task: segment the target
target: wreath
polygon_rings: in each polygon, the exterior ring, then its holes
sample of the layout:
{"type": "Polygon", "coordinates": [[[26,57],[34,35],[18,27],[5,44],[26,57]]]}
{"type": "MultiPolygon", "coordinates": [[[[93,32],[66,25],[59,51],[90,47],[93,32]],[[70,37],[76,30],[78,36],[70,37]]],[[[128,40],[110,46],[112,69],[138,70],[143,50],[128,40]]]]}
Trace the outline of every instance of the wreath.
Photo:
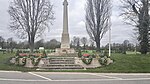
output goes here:
{"type": "Polygon", "coordinates": [[[90,65],[93,59],[92,57],[87,58],[83,57],[82,60],[82,62],[86,64],[86,65],[90,65]]]}
{"type": "Polygon", "coordinates": [[[107,65],[107,57],[105,57],[107,56],[103,57],[99,59],[99,63],[102,65],[107,65]]]}
{"type": "Polygon", "coordinates": [[[47,57],[47,55],[45,51],[45,49],[42,54],[42,57],[45,58],[47,57]]]}
{"type": "Polygon", "coordinates": [[[23,65],[21,66],[25,66],[26,62],[26,58],[23,58],[22,61],[23,65]]]}
{"type": "Polygon", "coordinates": [[[16,57],[16,61],[15,65],[22,66],[24,66],[26,63],[26,58],[24,57],[16,56],[15,59],[16,57]],[[24,64],[19,64],[19,59],[22,58],[22,63],[24,64]]]}
{"type": "Polygon", "coordinates": [[[15,59],[16,63],[14,64],[19,65],[19,56],[14,57],[17,59],[15,59]]]}
{"type": "Polygon", "coordinates": [[[38,58],[36,61],[34,58],[31,58],[32,62],[33,65],[36,66],[38,65],[41,59],[42,58],[38,58]]]}
{"type": "Polygon", "coordinates": [[[37,66],[39,63],[41,59],[42,58],[38,58],[36,61],[34,66],[37,66]]]}

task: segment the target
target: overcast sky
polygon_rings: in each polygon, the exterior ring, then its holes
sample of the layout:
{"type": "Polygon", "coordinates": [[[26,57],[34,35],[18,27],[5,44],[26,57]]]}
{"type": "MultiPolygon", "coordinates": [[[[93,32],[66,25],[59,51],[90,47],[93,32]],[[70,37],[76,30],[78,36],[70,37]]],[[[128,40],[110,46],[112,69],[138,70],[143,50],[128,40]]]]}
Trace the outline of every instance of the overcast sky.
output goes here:
{"type": "MultiPolygon", "coordinates": [[[[85,24],[85,6],[86,0],[68,0],[69,4],[69,28],[70,38],[74,37],[72,36],[81,37],[85,37],[89,38],[89,37],[86,31],[85,24]]],[[[123,23],[123,20],[119,16],[120,12],[119,5],[120,5],[119,0],[112,0],[113,7],[112,10],[112,18],[111,16],[112,24],[111,28],[112,30],[112,43],[121,43],[125,40],[130,40],[131,42],[131,35],[133,31],[133,27],[127,25],[123,23]]],[[[46,40],[54,39],[54,38],[60,41],[62,31],[63,25],[62,27],[63,19],[62,21],[63,15],[63,4],[62,6],[63,0],[51,0],[51,1],[54,5],[55,19],[54,24],[55,25],[51,26],[50,31],[46,31],[46,32],[43,36],[39,37],[46,40]]],[[[9,16],[7,12],[10,0],[0,0],[0,36],[4,37],[6,39],[10,37],[12,37],[16,40],[19,41],[21,40],[17,38],[14,33],[8,30],[9,20],[10,22],[9,16]]],[[[108,33],[106,33],[106,34],[102,40],[102,44],[104,45],[108,43],[108,33]]]]}

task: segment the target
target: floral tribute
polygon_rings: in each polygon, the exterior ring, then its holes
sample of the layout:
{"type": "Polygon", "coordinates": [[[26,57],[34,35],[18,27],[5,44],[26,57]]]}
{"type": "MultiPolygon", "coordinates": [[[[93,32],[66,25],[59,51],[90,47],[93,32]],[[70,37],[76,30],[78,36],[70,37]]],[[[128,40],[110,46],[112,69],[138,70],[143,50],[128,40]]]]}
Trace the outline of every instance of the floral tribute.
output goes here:
{"type": "Polygon", "coordinates": [[[87,65],[90,65],[93,59],[91,55],[86,53],[87,54],[83,54],[81,59],[83,60],[81,61],[87,65]]]}
{"type": "Polygon", "coordinates": [[[26,53],[19,51],[16,52],[15,60],[16,59],[15,61],[17,62],[14,64],[24,66],[26,63],[26,59],[29,58],[32,60],[32,64],[35,66],[37,66],[41,59],[42,58],[46,58],[47,56],[46,51],[45,53],[45,49],[42,53],[37,52],[39,53],[36,52],[36,53],[29,54],[31,53],[26,53]],[[20,64],[20,60],[18,59],[22,59],[21,62],[20,64]]]}

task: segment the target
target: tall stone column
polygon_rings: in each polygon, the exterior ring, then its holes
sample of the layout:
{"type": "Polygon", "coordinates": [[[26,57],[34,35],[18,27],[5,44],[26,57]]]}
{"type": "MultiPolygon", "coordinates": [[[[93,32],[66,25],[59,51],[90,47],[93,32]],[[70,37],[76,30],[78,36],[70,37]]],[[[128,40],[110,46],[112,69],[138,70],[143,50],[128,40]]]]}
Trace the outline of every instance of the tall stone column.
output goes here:
{"type": "Polygon", "coordinates": [[[68,30],[68,4],[67,0],[64,0],[63,4],[64,8],[63,13],[63,31],[61,41],[61,48],[66,48],[64,49],[68,48],[66,49],[70,48],[70,42],[68,30]]]}

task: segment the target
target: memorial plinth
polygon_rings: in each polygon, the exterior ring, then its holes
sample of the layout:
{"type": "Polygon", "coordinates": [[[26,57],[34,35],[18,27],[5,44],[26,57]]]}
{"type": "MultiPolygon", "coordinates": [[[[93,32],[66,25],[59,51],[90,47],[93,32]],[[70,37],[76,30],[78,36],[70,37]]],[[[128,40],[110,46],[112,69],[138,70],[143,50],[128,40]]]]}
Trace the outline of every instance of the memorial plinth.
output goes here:
{"type": "Polygon", "coordinates": [[[68,30],[68,4],[67,0],[65,0],[63,3],[64,8],[63,19],[63,31],[61,39],[61,48],[66,49],[66,48],[70,48],[70,42],[68,30]]]}
{"type": "Polygon", "coordinates": [[[70,40],[68,30],[68,4],[67,0],[64,0],[63,5],[64,6],[63,11],[64,9],[63,14],[63,30],[61,40],[61,48],[56,49],[56,54],[60,54],[60,55],[64,54],[68,54],[73,53],[71,54],[75,53],[75,50],[70,48],[70,40]]]}

